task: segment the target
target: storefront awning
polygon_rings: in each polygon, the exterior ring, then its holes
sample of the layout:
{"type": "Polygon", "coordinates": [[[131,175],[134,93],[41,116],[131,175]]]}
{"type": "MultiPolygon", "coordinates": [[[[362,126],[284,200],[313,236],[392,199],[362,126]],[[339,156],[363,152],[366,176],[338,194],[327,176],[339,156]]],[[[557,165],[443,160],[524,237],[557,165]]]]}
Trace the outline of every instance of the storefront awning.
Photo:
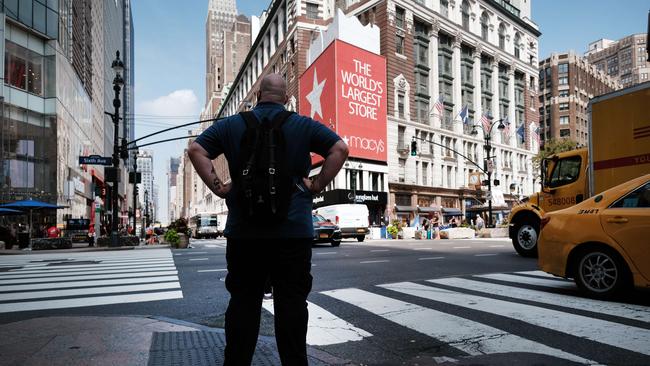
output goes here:
{"type": "Polygon", "coordinates": [[[449,208],[443,207],[442,210],[444,216],[455,216],[462,215],[462,211],[460,209],[456,208],[449,208]]]}
{"type": "Polygon", "coordinates": [[[395,211],[398,212],[411,212],[416,211],[416,207],[412,206],[404,206],[396,205],[395,207],[395,211]]]}
{"type": "Polygon", "coordinates": [[[430,207],[418,207],[418,211],[424,213],[430,213],[441,212],[441,207],[439,206],[434,206],[430,207]]]}

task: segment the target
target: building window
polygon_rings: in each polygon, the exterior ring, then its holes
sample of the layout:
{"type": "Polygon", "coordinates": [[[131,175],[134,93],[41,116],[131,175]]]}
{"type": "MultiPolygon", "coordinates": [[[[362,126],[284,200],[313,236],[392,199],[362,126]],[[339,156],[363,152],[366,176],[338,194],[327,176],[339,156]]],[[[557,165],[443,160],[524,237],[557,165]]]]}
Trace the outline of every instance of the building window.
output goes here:
{"type": "Polygon", "coordinates": [[[403,29],[404,29],[405,11],[403,8],[397,7],[396,8],[396,12],[395,21],[396,27],[403,29]]]}
{"type": "Polygon", "coordinates": [[[307,2],[306,5],[306,12],[307,18],[314,19],[319,19],[319,5],[317,4],[307,2]]]}
{"type": "Polygon", "coordinates": [[[564,76],[566,77],[559,77],[558,80],[558,84],[561,85],[567,85],[568,83],[568,77],[564,76]]]}
{"type": "Polygon", "coordinates": [[[404,37],[399,35],[396,35],[396,53],[400,54],[404,54],[404,37]]]}
{"type": "Polygon", "coordinates": [[[443,16],[448,17],[449,13],[448,14],[449,5],[449,1],[447,0],[440,0],[440,12],[443,16]]]}
{"type": "Polygon", "coordinates": [[[425,124],[429,122],[429,100],[419,96],[416,96],[415,98],[417,115],[417,119],[420,123],[424,123],[425,124]]]}
{"type": "Polygon", "coordinates": [[[405,181],[406,169],[406,159],[400,158],[398,159],[399,169],[398,176],[399,182],[403,182],[405,181]]]}
{"type": "Polygon", "coordinates": [[[560,89],[558,97],[559,96],[560,97],[568,97],[569,95],[569,91],[567,90],[561,90],[560,89]]]}
{"type": "Polygon", "coordinates": [[[568,111],[569,109],[569,103],[560,103],[559,106],[559,110],[562,111],[568,111]]]}
{"type": "MultiPolygon", "coordinates": [[[[441,95],[443,95],[444,106],[453,108],[453,81],[454,79],[452,69],[452,58],[453,54],[451,37],[450,37],[442,33],[439,36],[438,60],[439,70],[439,90],[441,95]]],[[[449,123],[451,123],[451,117],[449,117],[449,123]]]]}
{"type": "Polygon", "coordinates": [[[488,32],[489,26],[488,22],[489,22],[487,14],[484,12],[481,16],[480,22],[481,24],[481,36],[482,40],[487,41],[488,41],[488,32]]]}
{"type": "Polygon", "coordinates": [[[398,117],[403,119],[404,117],[405,119],[405,98],[403,94],[398,94],[398,117]]]}
{"type": "Polygon", "coordinates": [[[558,65],[558,73],[568,73],[568,63],[562,63],[558,65]]]}
{"type": "Polygon", "coordinates": [[[569,116],[560,116],[559,120],[559,124],[562,125],[568,125],[569,123],[569,116]]]}
{"type": "Polygon", "coordinates": [[[570,129],[561,129],[560,132],[560,137],[570,137],[570,129]]]}
{"type": "Polygon", "coordinates": [[[498,31],[499,43],[499,47],[501,50],[505,50],[505,27],[503,23],[502,22],[499,26],[498,31]]]}
{"type": "Polygon", "coordinates": [[[461,4],[462,22],[462,27],[467,31],[469,31],[470,13],[469,4],[467,0],[463,0],[461,4]]]}
{"type": "Polygon", "coordinates": [[[54,77],[53,56],[44,57],[34,52],[7,40],[5,44],[5,68],[4,72],[5,78],[5,83],[12,86],[40,96],[51,96],[54,92],[54,77]]]}
{"type": "Polygon", "coordinates": [[[521,50],[522,46],[521,41],[521,35],[518,33],[515,34],[514,45],[514,54],[517,59],[520,59],[521,57],[521,50]]]}

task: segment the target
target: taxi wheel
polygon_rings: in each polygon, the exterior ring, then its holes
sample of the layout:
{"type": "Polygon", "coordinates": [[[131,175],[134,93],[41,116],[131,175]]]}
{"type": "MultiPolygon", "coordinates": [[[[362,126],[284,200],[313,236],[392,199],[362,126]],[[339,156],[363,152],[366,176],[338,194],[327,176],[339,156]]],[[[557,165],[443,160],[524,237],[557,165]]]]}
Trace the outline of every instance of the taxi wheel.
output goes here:
{"type": "Polygon", "coordinates": [[[365,239],[365,235],[359,235],[361,236],[357,236],[357,241],[359,242],[363,242],[365,239]]]}
{"type": "Polygon", "coordinates": [[[589,248],[576,258],[577,264],[574,276],[578,288],[590,297],[601,299],[608,299],[619,293],[627,284],[627,275],[626,268],[619,258],[613,251],[603,248],[589,248]]]}
{"type": "Polygon", "coordinates": [[[332,240],[331,242],[331,246],[333,247],[337,247],[340,246],[341,242],[341,240],[332,240]]]}
{"type": "Polygon", "coordinates": [[[518,223],[515,228],[515,235],[512,240],[514,248],[521,256],[526,257],[537,257],[537,244],[539,231],[538,226],[530,223],[518,223]]]}

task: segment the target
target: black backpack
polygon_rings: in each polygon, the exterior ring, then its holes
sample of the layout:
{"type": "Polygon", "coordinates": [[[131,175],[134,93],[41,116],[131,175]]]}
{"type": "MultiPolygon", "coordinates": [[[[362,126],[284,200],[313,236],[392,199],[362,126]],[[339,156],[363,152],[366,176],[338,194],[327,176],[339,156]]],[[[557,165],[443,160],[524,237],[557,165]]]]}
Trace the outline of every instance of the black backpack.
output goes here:
{"type": "Polygon", "coordinates": [[[240,113],[246,124],[246,129],[242,137],[240,147],[240,164],[236,173],[234,181],[237,191],[237,199],[244,221],[253,222],[258,226],[266,224],[275,225],[286,220],[293,187],[293,178],[286,167],[286,142],[281,128],[284,123],[294,112],[284,111],[278,112],[272,121],[265,120],[260,123],[254,113],[249,111],[240,113]]]}

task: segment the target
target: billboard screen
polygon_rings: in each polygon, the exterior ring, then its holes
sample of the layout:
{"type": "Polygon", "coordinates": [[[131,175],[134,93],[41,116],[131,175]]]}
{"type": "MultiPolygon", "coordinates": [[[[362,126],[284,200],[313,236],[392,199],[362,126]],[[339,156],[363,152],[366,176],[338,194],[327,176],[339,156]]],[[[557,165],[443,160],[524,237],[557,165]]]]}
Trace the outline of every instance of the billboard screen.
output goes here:
{"type": "MultiPolygon", "coordinates": [[[[351,157],[387,162],[386,79],[386,63],[383,57],[338,40],[336,40],[325,50],[305,72],[300,79],[300,104],[299,112],[323,123],[338,133],[348,145],[351,157]]],[[[313,158],[314,163],[321,159],[313,158]]]]}

